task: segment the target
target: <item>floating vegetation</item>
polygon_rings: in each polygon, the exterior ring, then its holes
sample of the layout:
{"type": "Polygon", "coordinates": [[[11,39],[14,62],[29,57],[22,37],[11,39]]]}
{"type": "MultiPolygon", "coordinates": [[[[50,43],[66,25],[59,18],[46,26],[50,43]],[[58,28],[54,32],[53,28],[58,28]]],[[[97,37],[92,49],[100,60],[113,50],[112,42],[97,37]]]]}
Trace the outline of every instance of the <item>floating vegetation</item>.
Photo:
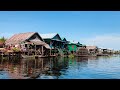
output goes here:
{"type": "Polygon", "coordinates": [[[72,58],[76,57],[72,54],[71,54],[67,57],[72,58]]]}

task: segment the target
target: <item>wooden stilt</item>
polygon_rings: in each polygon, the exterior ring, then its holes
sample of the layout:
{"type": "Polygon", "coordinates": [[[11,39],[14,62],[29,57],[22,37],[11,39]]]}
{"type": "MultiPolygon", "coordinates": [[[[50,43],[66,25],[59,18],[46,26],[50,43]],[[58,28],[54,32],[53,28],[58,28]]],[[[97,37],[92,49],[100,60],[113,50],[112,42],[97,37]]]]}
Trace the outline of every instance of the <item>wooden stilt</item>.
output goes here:
{"type": "Polygon", "coordinates": [[[51,55],[51,48],[50,50],[50,57],[51,55]]]}
{"type": "Polygon", "coordinates": [[[29,57],[29,44],[27,44],[28,54],[29,57]]]}
{"type": "Polygon", "coordinates": [[[3,60],[3,55],[4,55],[2,51],[2,58],[3,60]]]}
{"type": "Polygon", "coordinates": [[[28,64],[29,66],[29,61],[27,59],[27,74],[29,74],[29,69],[28,64]]]}
{"type": "Polygon", "coordinates": [[[34,72],[36,72],[36,60],[35,58],[35,63],[34,72]]]}
{"type": "Polygon", "coordinates": [[[35,56],[36,54],[36,44],[35,46],[35,56]]]}
{"type": "Polygon", "coordinates": [[[43,69],[43,58],[42,60],[42,71],[43,69]]]}
{"type": "Polygon", "coordinates": [[[42,57],[43,55],[43,45],[42,47],[42,57]]]}

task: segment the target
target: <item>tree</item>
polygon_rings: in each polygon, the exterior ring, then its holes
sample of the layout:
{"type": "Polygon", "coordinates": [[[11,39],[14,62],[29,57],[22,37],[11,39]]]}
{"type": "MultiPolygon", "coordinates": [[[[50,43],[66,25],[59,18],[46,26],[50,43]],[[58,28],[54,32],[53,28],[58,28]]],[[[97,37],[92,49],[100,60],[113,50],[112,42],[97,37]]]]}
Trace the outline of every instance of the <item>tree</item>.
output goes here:
{"type": "Polygon", "coordinates": [[[6,40],[4,37],[4,35],[1,39],[0,37],[0,42],[4,43],[6,40]]]}
{"type": "Polygon", "coordinates": [[[0,39],[0,48],[3,48],[5,45],[5,41],[7,40],[3,37],[1,38],[0,39]]]}

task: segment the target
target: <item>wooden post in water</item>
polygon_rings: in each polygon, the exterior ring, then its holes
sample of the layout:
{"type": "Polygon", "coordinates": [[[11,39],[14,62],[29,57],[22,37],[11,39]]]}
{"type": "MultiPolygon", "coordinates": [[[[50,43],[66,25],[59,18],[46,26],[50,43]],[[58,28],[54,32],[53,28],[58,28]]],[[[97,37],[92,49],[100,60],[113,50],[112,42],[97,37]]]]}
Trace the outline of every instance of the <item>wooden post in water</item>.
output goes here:
{"type": "Polygon", "coordinates": [[[43,55],[43,45],[42,47],[42,57],[43,55]]]}
{"type": "Polygon", "coordinates": [[[27,47],[28,51],[27,49],[28,53],[28,57],[29,55],[29,44],[27,44],[27,47]]]}
{"type": "Polygon", "coordinates": [[[36,44],[35,46],[35,56],[36,54],[36,44]]]}
{"type": "Polygon", "coordinates": [[[42,61],[42,71],[43,69],[43,59],[41,59],[42,61]]]}
{"type": "Polygon", "coordinates": [[[50,50],[50,57],[51,55],[51,48],[50,50]]]}
{"type": "Polygon", "coordinates": [[[35,60],[35,70],[36,68],[36,58],[35,60]]]}
{"type": "Polygon", "coordinates": [[[10,52],[8,52],[8,61],[10,58],[10,52]]]}
{"type": "Polygon", "coordinates": [[[3,58],[4,53],[2,51],[2,60],[3,58]]]}
{"type": "Polygon", "coordinates": [[[50,69],[52,68],[51,65],[52,67],[51,59],[50,57],[50,69]]]}
{"type": "Polygon", "coordinates": [[[27,60],[27,76],[29,73],[29,65],[28,67],[29,63],[29,60],[27,60]]]}

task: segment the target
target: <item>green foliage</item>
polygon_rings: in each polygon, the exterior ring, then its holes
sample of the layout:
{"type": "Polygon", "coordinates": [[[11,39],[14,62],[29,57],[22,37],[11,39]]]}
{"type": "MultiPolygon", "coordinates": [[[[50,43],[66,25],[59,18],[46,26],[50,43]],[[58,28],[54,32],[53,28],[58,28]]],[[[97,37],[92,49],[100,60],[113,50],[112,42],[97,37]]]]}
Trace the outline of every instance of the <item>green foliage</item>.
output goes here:
{"type": "Polygon", "coordinates": [[[15,52],[19,52],[21,50],[18,48],[14,47],[12,50],[15,52]]]}
{"type": "Polygon", "coordinates": [[[52,50],[51,53],[58,53],[58,50],[52,50]]]}
{"type": "Polygon", "coordinates": [[[0,42],[5,42],[6,40],[3,36],[1,39],[0,37],[0,42]]]}
{"type": "Polygon", "coordinates": [[[71,54],[67,57],[72,58],[74,58],[74,56],[75,55],[71,54]]]}

